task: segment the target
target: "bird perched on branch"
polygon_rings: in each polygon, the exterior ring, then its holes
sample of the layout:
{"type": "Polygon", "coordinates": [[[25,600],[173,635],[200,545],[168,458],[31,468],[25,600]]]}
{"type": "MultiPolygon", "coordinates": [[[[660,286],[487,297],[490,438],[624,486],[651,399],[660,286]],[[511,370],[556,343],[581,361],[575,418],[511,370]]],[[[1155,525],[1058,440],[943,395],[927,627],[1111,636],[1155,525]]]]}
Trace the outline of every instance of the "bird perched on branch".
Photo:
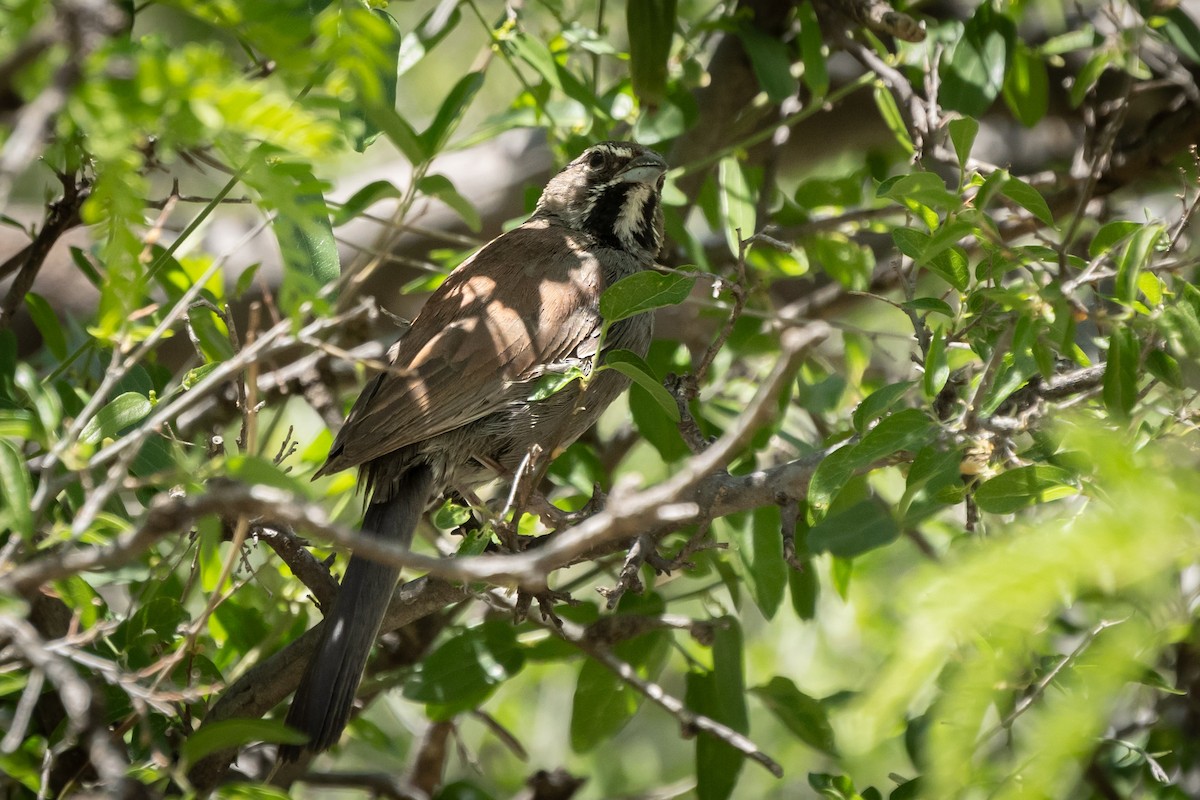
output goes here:
{"type": "MultiPolygon", "coordinates": [[[[663,226],[660,196],[666,164],[659,154],[630,142],[602,142],[587,149],[549,181],[530,220],[483,247],[452,272],[425,305],[405,335],[387,353],[393,369],[377,375],[358,398],[317,476],[357,466],[368,498],[362,533],[408,547],[425,507],[447,488],[467,488],[501,474],[511,477],[534,446],[549,452],[568,445],[586,430],[629,383],[617,370],[605,370],[539,399],[532,399],[546,377],[576,369],[589,374],[601,340],[600,294],[624,276],[652,267],[662,242],[663,226]]],[[[294,760],[304,748],[318,753],[336,743],[347,722],[368,657],[397,582],[399,570],[354,555],[347,566],[337,598],[326,615],[322,639],[293,699],[286,723],[308,736],[308,745],[282,747],[281,757],[294,760]]],[[[604,336],[603,350],[622,348],[644,355],[652,335],[652,316],[643,314],[614,323],[604,336]]]]}

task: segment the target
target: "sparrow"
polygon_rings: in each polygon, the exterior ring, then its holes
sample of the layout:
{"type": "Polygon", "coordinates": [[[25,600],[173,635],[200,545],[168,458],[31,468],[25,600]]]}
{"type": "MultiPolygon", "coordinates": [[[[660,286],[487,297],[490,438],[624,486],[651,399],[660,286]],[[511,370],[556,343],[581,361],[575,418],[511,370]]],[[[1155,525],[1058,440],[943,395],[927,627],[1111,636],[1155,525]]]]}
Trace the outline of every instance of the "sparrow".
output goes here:
{"type": "MultiPolygon", "coordinates": [[[[652,267],[664,239],[661,194],[667,164],[660,155],[636,143],[611,141],[590,146],[548,182],[531,217],[523,224],[491,241],[458,266],[429,298],[407,332],[387,351],[390,369],[375,376],[356,401],[315,478],[355,466],[367,500],[361,532],[408,548],[425,508],[449,488],[458,492],[499,476],[513,476],[535,445],[550,453],[571,444],[629,384],[617,370],[590,371],[609,349],[627,349],[644,356],[654,331],[650,313],[612,323],[601,342],[600,298],[605,289],[624,277],[652,267]],[[547,396],[537,388],[554,375],[576,370],[591,377],[585,383],[577,380],[547,396]]],[[[285,723],[308,736],[307,744],[281,747],[280,758],[293,761],[302,751],[321,752],[336,743],[348,721],[369,654],[399,577],[399,570],[353,554],[325,620],[322,638],[293,698],[285,723]]]]}

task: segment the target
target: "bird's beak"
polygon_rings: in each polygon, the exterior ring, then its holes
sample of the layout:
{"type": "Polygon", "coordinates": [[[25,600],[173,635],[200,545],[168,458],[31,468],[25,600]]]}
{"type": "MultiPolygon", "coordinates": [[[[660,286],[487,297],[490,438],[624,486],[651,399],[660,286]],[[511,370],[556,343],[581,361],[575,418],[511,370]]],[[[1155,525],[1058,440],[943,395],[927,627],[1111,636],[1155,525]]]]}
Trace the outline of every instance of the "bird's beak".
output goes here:
{"type": "Polygon", "coordinates": [[[622,171],[618,177],[621,182],[641,183],[653,185],[667,170],[667,165],[661,157],[653,153],[648,153],[639,156],[632,160],[622,171]]]}

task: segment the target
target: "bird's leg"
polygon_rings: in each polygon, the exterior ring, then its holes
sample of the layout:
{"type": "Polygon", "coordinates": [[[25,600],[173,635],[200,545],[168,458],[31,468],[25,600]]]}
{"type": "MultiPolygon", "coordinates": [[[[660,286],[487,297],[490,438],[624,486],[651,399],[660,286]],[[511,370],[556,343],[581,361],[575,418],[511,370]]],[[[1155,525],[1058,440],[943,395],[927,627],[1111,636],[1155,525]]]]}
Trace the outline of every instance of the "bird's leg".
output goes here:
{"type": "Polygon", "coordinates": [[[513,477],[510,491],[504,508],[497,523],[497,532],[503,543],[513,552],[520,552],[524,550],[523,538],[518,533],[520,519],[530,502],[530,498],[536,484],[541,478],[544,471],[538,467],[543,448],[539,443],[533,443],[523,457],[513,477]]]}
{"type": "Polygon", "coordinates": [[[551,624],[558,630],[562,631],[562,621],[554,611],[554,606],[559,603],[564,603],[571,606],[577,606],[581,603],[567,592],[547,588],[534,593],[519,588],[513,610],[515,622],[520,623],[526,619],[533,600],[537,601],[542,620],[551,624]]]}

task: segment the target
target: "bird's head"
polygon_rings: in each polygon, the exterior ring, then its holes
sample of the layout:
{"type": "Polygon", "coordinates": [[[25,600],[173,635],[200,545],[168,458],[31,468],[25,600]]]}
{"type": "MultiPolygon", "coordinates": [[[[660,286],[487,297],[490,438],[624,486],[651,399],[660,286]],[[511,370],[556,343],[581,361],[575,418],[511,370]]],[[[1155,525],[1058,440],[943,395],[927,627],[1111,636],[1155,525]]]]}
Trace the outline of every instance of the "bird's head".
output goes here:
{"type": "Polygon", "coordinates": [[[667,166],[660,154],[636,143],[609,141],[593,145],[568,164],[548,183],[539,200],[535,216],[556,218],[567,227],[590,234],[606,245],[624,250],[643,261],[654,261],[663,241],[663,220],[660,195],[667,166]]]}

